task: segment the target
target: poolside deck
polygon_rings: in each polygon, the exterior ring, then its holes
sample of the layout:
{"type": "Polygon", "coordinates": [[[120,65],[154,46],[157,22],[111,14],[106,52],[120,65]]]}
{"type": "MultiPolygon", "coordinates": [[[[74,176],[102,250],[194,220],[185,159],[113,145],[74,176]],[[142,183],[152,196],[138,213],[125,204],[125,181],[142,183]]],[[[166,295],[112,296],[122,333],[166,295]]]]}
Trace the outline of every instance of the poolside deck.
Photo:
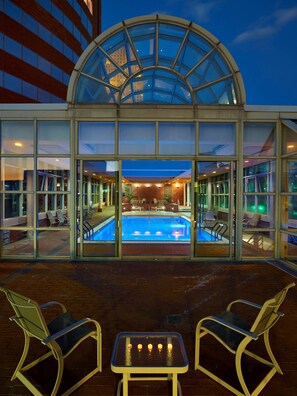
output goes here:
{"type": "MultiPolygon", "coordinates": [[[[119,376],[111,372],[110,361],[115,335],[121,331],[176,331],[182,333],[190,364],[190,370],[186,374],[179,376],[184,396],[221,396],[232,394],[200,372],[193,369],[194,359],[194,334],[197,321],[208,314],[215,314],[224,309],[229,301],[239,297],[245,298],[261,303],[285,285],[296,280],[296,271],[290,274],[281,270],[275,266],[264,262],[241,264],[203,263],[164,261],[140,262],[72,262],[0,262],[0,284],[31,297],[41,303],[52,300],[59,300],[79,319],[86,316],[92,317],[101,323],[103,334],[103,371],[91,379],[74,394],[82,396],[112,396],[116,394],[116,388],[119,376]]],[[[297,312],[297,286],[289,294],[282,308],[285,315],[275,327],[271,335],[271,343],[276,356],[284,372],[283,376],[277,373],[260,395],[267,396],[295,396],[297,388],[297,338],[296,334],[297,312]]],[[[0,315],[0,395],[20,395],[25,396],[30,394],[18,380],[11,382],[10,378],[21,354],[23,338],[21,330],[7,319],[13,313],[4,296],[0,293],[1,310],[0,315]]],[[[133,396],[150,395],[163,396],[171,394],[167,382],[133,382],[129,388],[129,395],[133,396]]],[[[90,365],[90,349],[88,345],[82,347],[80,360],[74,357],[74,371],[67,371],[66,381],[70,383],[77,371],[90,365]]],[[[229,371],[233,360],[216,344],[215,355],[221,359],[217,368],[232,379],[234,373],[229,371]]],[[[50,370],[46,369],[35,374],[36,382],[41,381],[50,384],[52,379],[49,375],[50,370]]],[[[205,356],[213,356],[212,342],[206,344],[205,356]]],[[[252,371],[249,380],[252,385],[256,374],[252,371]]],[[[38,350],[34,345],[33,352],[38,350]]]]}

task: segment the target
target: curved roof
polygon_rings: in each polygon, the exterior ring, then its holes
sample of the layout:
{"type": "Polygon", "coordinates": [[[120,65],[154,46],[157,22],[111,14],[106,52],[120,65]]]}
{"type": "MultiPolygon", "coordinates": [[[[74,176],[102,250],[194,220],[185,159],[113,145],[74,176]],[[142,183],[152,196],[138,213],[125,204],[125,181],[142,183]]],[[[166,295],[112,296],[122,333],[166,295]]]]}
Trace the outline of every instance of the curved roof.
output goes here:
{"type": "Polygon", "coordinates": [[[220,41],[200,26],[183,19],[161,15],[149,15],[130,19],[117,24],[96,38],[87,48],[81,56],[73,71],[68,88],[67,101],[74,104],[105,104],[109,103],[120,104],[130,103],[135,104],[227,104],[231,105],[240,104],[245,104],[245,92],[243,82],[238,68],[232,57],[220,41]]]}

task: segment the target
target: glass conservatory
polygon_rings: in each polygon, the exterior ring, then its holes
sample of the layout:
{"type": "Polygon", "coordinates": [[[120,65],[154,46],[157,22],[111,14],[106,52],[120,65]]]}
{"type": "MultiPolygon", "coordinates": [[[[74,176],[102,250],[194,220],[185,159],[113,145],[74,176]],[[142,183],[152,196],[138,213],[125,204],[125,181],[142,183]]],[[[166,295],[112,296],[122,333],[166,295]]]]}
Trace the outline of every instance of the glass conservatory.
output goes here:
{"type": "Polygon", "coordinates": [[[219,40],[196,24],[179,18],[157,15],[151,15],[124,21],[104,32],[89,45],[74,68],[68,88],[67,104],[0,105],[1,134],[1,182],[0,186],[1,218],[1,258],[86,260],[151,259],[218,260],[281,259],[293,262],[297,259],[297,107],[247,106],[241,73],[231,55],[219,40]]]}

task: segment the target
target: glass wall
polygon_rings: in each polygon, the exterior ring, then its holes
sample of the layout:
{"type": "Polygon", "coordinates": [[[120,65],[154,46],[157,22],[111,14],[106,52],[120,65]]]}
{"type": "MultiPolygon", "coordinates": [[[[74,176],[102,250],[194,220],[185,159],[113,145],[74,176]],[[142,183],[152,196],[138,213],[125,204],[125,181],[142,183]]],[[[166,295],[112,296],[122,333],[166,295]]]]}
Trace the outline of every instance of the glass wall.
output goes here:
{"type": "Polygon", "coordinates": [[[283,160],[282,161],[281,206],[281,247],[280,252],[281,258],[287,259],[296,262],[297,260],[297,124],[287,120],[285,125],[283,125],[283,135],[284,137],[282,147],[283,160]]]}
{"type": "Polygon", "coordinates": [[[77,256],[82,258],[85,257],[118,257],[119,239],[120,236],[118,224],[118,192],[117,188],[118,184],[118,161],[97,161],[85,160],[83,161],[77,161],[77,176],[76,215],[77,221],[76,236],[77,256]]]}
{"type": "Polygon", "coordinates": [[[275,123],[258,123],[253,122],[244,124],[243,137],[243,152],[244,156],[243,165],[243,185],[242,228],[242,256],[247,258],[254,257],[273,257],[275,253],[275,224],[276,202],[276,178],[275,145],[275,123]]]}
{"type": "Polygon", "coordinates": [[[1,212],[2,256],[43,257],[70,257],[70,135],[70,121],[3,121],[1,125],[1,182],[0,186],[1,202],[1,212]]]}
{"type": "MultiPolygon", "coordinates": [[[[81,258],[155,256],[210,258],[218,257],[233,258],[272,258],[279,254],[284,258],[297,259],[297,166],[296,133],[294,127],[283,125],[281,146],[276,147],[276,123],[248,122],[243,123],[242,136],[238,135],[235,122],[110,121],[78,121],[76,128],[70,134],[70,121],[36,119],[23,121],[1,121],[1,179],[0,183],[1,215],[0,223],[2,239],[1,255],[5,257],[39,257],[43,258],[66,257],[81,258]],[[186,220],[187,240],[180,242],[181,223],[170,241],[145,242],[135,228],[138,238],[132,242],[126,239],[123,219],[129,217],[147,216],[161,221],[163,217],[178,217],[186,220]],[[92,239],[95,232],[102,230],[109,223],[108,234],[101,239],[92,239]],[[276,150],[282,151],[282,162],[278,159],[276,150]],[[211,241],[203,239],[203,233],[210,237],[211,241]],[[281,177],[278,182],[276,175],[281,172],[281,177]],[[75,161],[70,158],[74,151],[75,161]]],[[[158,239],[163,229],[155,229],[158,239]]]]}
{"type": "Polygon", "coordinates": [[[234,178],[233,176],[233,164],[229,161],[202,162],[196,163],[195,198],[195,216],[196,220],[195,235],[195,257],[231,257],[234,255],[233,232],[233,219],[235,216],[235,206],[230,202],[234,186],[232,182],[234,178]]]}

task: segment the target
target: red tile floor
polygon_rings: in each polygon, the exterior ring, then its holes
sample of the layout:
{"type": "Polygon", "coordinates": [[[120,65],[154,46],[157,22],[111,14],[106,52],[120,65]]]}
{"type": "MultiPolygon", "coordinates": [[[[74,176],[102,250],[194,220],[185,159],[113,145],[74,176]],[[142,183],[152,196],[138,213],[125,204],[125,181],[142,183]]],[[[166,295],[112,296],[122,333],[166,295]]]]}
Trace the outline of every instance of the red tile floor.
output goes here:
{"type": "MultiPolygon", "coordinates": [[[[261,303],[292,281],[296,281],[294,274],[290,274],[266,262],[233,264],[164,261],[142,262],[127,262],[0,262],[0,285],[12,289],[41,303],[53,300],[61,301],[77,319],[88,316],[99,321],[102,327],[103,339],[103,371],[92,378],[73,395],[85,396],[115,396],[119,377],[110,370],[110,360],[116,333],[123,331],[176,331],[182,334],[191,367],[187,373],[179,376],[184,396],[215,396],[232,395],[228,391],[202,373],[194,370],[194,336],[196,324],[200,318],[210,314],[216,314],[225,308],[228,302],[237,298],[243,298],[261,303]]],[[[285,314],[271,332],[271,342],[273,350],[284,372],[284,376],[276,374],[262,392],[262,396],[296,396],[297,392],[297,287],[291,289],[282,308],[285,314]]],[[[0,292],[0,395],[26,395],[30,394],[18,380],[9,381],[22,351],[23,336],[21,330],[7,318],[13,313],[4,295],[0,292]]],[[[233,356],[228,356],[218,344],[208,341],[203,351],[205,357],[225,375],[232,378],[233,374],[229,370],[233,362],[233,356]]],[[[166,382],[157,381],[153,382],[133,382],[129,387],[129,396],[152,395],[161,396],[170,395],[170,385],[166,382]]],[[[65,379],[70,382],[75,373],[91,364],[92,347],[87,343],[80,351],[80,356],[74,355],[68,363],[65,379]]],[[[50,361],[34,374],[36,383],[50,384],[50,373],[54,367],[50,361]]],[[[249,371],[249,382],[252,384],[260,370],[250,366],[249,371]]],[[[33,345],[33,353],[37,353],[39,346],[33,345]]]]}

